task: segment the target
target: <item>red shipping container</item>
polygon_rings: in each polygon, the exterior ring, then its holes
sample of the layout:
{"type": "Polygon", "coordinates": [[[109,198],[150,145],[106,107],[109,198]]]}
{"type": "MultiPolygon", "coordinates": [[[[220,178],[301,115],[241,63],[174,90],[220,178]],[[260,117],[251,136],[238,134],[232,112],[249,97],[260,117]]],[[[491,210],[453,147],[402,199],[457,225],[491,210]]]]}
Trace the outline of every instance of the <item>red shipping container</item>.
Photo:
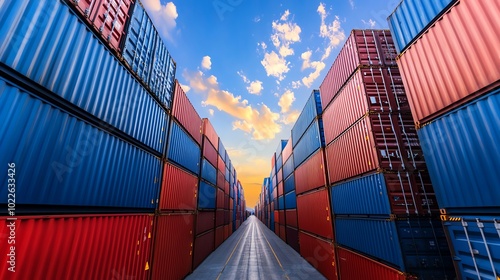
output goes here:
{"type": "Polygon", "coordinates": [[[314,189],[322,187],[326,185],[326,176],[325,178],[326,171],[324,167],[324,162],[323,149],[320,149],[319,151],[308,159],[295,170],[295,185],[297,194],[301,194],[314,189]]]}
{"type": "Polygon", "coordinates": [[[177,79],[175,82],[175,90],[173,100],[172,116],[175,118],[196,141],[201,146],[202,134],[202,123],[201,119],[196,110],[189,100],[187,96],[184,92],[177,79]]]}
{"type": "Polygon", "coordinates": [[[125,27],[129,19],[129,14],[130,8],[133,4],[134,0],[115,1],[117,0],[102,0],[98,1],[92,0],[81,0],[79,1],[67,1],[76,5],[77,5],[79,12],[87,18],[92,23],[94,27],[111,47],[116,50],[120,50],[120,43],[126,32],[125,27]]]}
{"type": "Polygon", "coordinates": [[[224,210],[224,224],[226,225],[230,223],[230,211],[228,210],[224,210]]]}
{"type": "Polygon", "coordinates": [[[231,198],[229,200],[229,208],[232,212],[232,209],[234,209],[234,200],[235,199],[231,198]]]}
{"type": "Polygon", "coordinates": [[[409,113],[410,109],[406,96],[401,76],[397,68],[375,68],[371,67],[367,68],[358,69],[323,113],[323,117],[325,141],[328,144],[354,123],[369,112],[396,112],[403,111],[409,113]]]}
{"type": "Polygon", "coordinates": [[[224,175],[225,173],[225,164],[223,160],[219,154],[218,159],[217,166],[219,171],[223,173],[224,175]]]}
{"type": "Polygon", "coordinates": [[[277,173],[277,177],[276,179],[278,183],[282,182],[283,180],[283,170],[284,169],[280,168],[277,173]]]}
{"type": "Polygon", "coordinates": [[[338,256],[339,273],[342,280],[357,280],[362,279],[385,280],[402,280],[417,279],[416,277],[408,276],[401,272],[374,260],[340,247],[336,248],[338,256]]]}
{"type": "Polygon", "coordinates": [[[202,235],[195,238],[194,246],[193,269],[193,270],[197,267],[214,251],[215,247],[214,248],[215,242],[215,230],[212,230],[202,235]]]}
{"type": "Polygon", "coordinates": [[[224,181],[224,192],[227,194],[231,193],[230,192],[230,186],[228,181],[224,181]]]}
{"type": "Polygon", "coordinates": [[[493,83],[499,86],[500,72],[500,57],[497,52],[500,44],[500,24],[497,19],[500,12],[500,2],[496,0],[485,0],[483,1],[461,1],[438,20],[399,58],[398,64],[403,75],[404,84],[407,92],[415,122],[422,124],[431,120],[476,97],[493,89],[493,83]]]}
{"type": "Polygon", "coordinates": [[[425,170],[426,168],[417,134],[410,115],[396,114],[372,114],[363,118],[330,144],[326,149],[327,159],[328,177],[331,183],[337,182],[345,179],[379,169],[395,171],[402,170],[425,170]]]}
{"type": "Polygon", "coordinates": [[[151,266],[152,270],[152,279],[182,279],[191,272],[192,265],[194,214],[175,214],[173,215],[165,215],[155,216],[156,231],[154,235],[153,262],[151,266]]]}
{"type": "Polygon", "coordinates": [[[282,156],[283,162],[284,164],[289,158],[292,154],[293,147],[292,146],[292,142],[291,137],[287,142],[287,143],[284,148],[282,152],[282,156]]]}
{"type": "Polygon", "coordinates": [[[214,166],[218,166],[217,163],[218,157],[218,153],[215,147],[208,141],[206,137],[204,137],[203,148],[203,156],[214,166]]]}
{"type": "Polygon", "coordinates": [[[275,233],[279,238],[280,234],[280,226],[279,224],[275,222],[274,225],[274,231],[275,233]]]}
{"type": "Polygon", "coordinates": [[[218,150],[218,141],[219,137],[208,118],[204,118],[203,120],[202,118],[203,127],[202,132],[215,148],[218,150]]]}
{"type": "Polygon", "coordinates": [[[225,182],[224,174],[217,170],[216,173],[217,171],[217,176],[216,180],[217,186],[219,189],[224,190],[225,185],[224,187],[226,180],[225,182]]]}
{"type": "Polygon", "coordinates": [[[224,225],[225,218],[225,214],[224,210],[217,210],[215,215],[216,217],[215,223],[216,222],[215,226],[218,227],[224,225]]]}
{"type": "Polygon", "coordinates": [[[279,219],[279,224],[281,225],[285,225],[285,210],[280,210],[278,211],[279,219]]]}
{"type": "Polygon", "coordinates": [[[225,225],[224,228],[224,240],[227,240],[228,239],[230,235],[229,233],[229,229],[230,225],[225,225]]]}
{"type": "Polygon", "coordinates": [[[285,213],[286,225],[290,227],[297,228],[298,228],[297,210],[295,209],[291,209],[293,210],[286,210],[285,213]]]}
{"type": "Polygon", "coordinates": [[[299,238],[299,233],[298,229],[289,227],[287,225],[286,230],[286,234],[287,244],[288,244],[295,250],[300,253],[299,238]]]}
{"type": "Polygon", "coordinates": [[[89,215],[79,216],[73,215],[41,216],[19,216],[13,221],[4,216],[0,220],[1,227],[0,232],[1,239],[0,248],[2,252],[0,279],[72,279],[76,276],[81,279],[107,279],[120,278],[147,279],[150,273],[150,254],[152,239],[153,215],[89,215]],[[15,272],[9,271],[11,257],[7,254],[15,254],[15,272]],[[15,240],[15,244],[9,244],[9,240],[15,240]],[[15,239],[8,239],[14,233],[15,239]]]}
{"type": "Polygon", "coordinates": [[[276,161],[276,153],[273,153],[273,155],[271,161],[271,169],[274,170],[276,161]]]}
{"type": "Polygon", "coordinates": [[[234,222],[233,221],[233,216],[234,210],[230,210],[230,217],[229,215],[230,219],[230,223],[234,222]]]}
{"type": "Polygon", "coordinates": [[[332,222],[330,204],[328,189],[324,188],[323,189],[309,193],[301,195],[297,197],[297,209],[299,229],[311,233],[321,236],[328,239],[333,239],[334,238],[332,222]]]}
{"type": "Polygon", "coordinates": [[[325,109],[351,75],[360,66],[396,66],[396,60],[397,53],[391,36],[389,30],[352,30],[350,35],[328,72],[324,80],[320,86],[320,92],[322,103],[322,108],[325,109]]]}
{"type": "Polygon", "coordinates": [[[284,191],[283,182],[279,182],[277,188],[277,192],[278,196],[282,196],[284,193],[284,191]]]}
{"type": "Polygon", "coordinates": [[[215,249],[219,247],[224,241],[224,226],[222,226],[217,228],[216,227],[215,234],[215,249]]]}
{"type": "Polygon", "coordinates": [[[272,192],[272,198],[273,200],[277,198],[278,196],[278,189],[276,188],[274,188],[272,192]]]}
{"type": "Polygon", "coordinates": [[[215,226],[215,212],[211,211],[198,211],[196,219],[196,234],[198,235],[204,232],[211,230],[213,230],[215,226]]]}
{"type": "Polygon", "coordinates": [[[232,225],[227,226],[229,227],[229,235],[230,237],[233,233],[233,230],[232,225]]]}
{"type": "MultiPolygon", "coordinates": [[[[335,256],[335,252],[333,244],[331,243],[300,231],[299,232],[300,254],[307,261],[329,280],[338,279],[337,266],[335,256]]],[[[367,278],[358,278],[361,279],[372,279],[369,277],[367,278]]]]}
{"type": "Polygon", "coordinates": [[[224,194],[223,190],[219,189],[217,189],[216,206],[217,209],[224,209],[224,194]]]}
{"type": "Polygon", "coordinates": [[[162,181],[160,203],[159,207],[161,211],[172,210],[196,210],[197,200],[198,182],[198,178],[169,163],[165,163],[164,166],[163,177],[162,181]]]}
{"type": "Polygon", "coordinates": [[[282,241],[286,242],[286,229],[285,225],[279,225],[280,229],[280,235],[279,235],[281,240],[284,240],[282,241]]]}
{"type": "Polygon", "coordinates": [[[225,194],[224,195],[224,207],[222,207],[226,210],[227,210],[231,209],[229,207],[229,199],[230,199],[229,195],[225,194]]]}
{"type": "Polygon", "coordinates": [[[278,210],[274,210],[273,216],[274,214],[274,219],[275,223],[280,223],[280,217],[279,212],[278,210]]]}

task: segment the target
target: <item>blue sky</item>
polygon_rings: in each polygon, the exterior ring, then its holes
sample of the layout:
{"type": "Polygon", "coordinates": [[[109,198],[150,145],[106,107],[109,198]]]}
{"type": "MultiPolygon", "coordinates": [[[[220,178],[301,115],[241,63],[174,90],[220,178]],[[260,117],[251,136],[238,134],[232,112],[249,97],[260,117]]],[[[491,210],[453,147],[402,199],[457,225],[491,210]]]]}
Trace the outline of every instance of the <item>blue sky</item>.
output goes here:
{"type": "Polygon", "coordinates": [[[243,0],[175,1],[143,0],[143,4],[157,27],[177,64],[177,77],[199,114],[210,119],[228,151],[245,191],[247,206],[253,207],[260,192],[263,178],[269,176],[272,156],[280,139],[289,139],[291,128],[312,90],[318,88],[352,29],[387,29],[386,19],[400,1],[371,0],[301,1],[257,1],[243,0]]]}

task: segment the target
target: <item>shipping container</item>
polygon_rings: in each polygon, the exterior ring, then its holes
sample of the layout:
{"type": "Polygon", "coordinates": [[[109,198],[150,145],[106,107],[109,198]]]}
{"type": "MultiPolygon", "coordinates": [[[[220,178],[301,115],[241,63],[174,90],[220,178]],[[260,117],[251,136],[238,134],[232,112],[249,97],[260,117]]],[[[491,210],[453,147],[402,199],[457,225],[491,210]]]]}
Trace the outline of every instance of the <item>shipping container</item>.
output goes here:
{"type": "Polygon", "coordinates": [[[217,189],[216,207],[218,209],[224,209],[224,202],[225,196],[224,198],[224,193],[221,189],[217,189]]]}
{"type": "Polygon", "coordinates": [[[68,103],[74,104],[74,110],[82,109],[100,120],[101,125],[128,135],[136,139],[159,153],[163,153],[168,129],[168,116],[162,108],[146,90],[102,44],[88,28],[62,1],[33,1],[23,0],[6,2],[0,5],[0,14],[5,15],[0,31],[0,61],[63,99],[68,103]]]}
{"type": "Polygon", "coordinates": [[[371,67],[357,70],[338,94],[332,102],[324,111],[323,115],[325,142],[328,144],[362,117],[371,112],[379,112],[383,113],[396,112],[410,112],[410,108],[408,103],[401,76],[397,68],[379,68],[371,67]]]}
{"type": "Polygon", "coordinates": [[[500,79],[500,59],[496,46],[500,45],[500,22],[496,19],[500,11],[500,2],[495,0],[478,1],[461,1],[445,14],[430,28],[401,56],[398,62],[411,106],[414,119],[417,124],[423,124],[492,89],[487,87],[500,79]]]}
{"type": "Polygon", "coordinates": [[[337,243],[373,257],[401,271],[416,275],[420,279],[454,279],[455,274],[449,250],[440,220],[420,219],[407,219],[397,220],[336,217],[335,222],[336,239],[337,243]]]}
{"type": "Polygon", "coordinates": [[[286,242],[286,227],[283,225],[279,225],[280,229],[280,233],[279,235],[280,239],[284,242],[286,242]]]}
{"type": "Polygon", "coordinates": [[[225,177],[225,164],[223,160],[220,155],[218,156],[217,167],[220,172],[222,172],[224,179],[225,177]]]}
{"type": "Polygon", "coordinates": [[[396,8],[388,18],[389,27],[398,53],[402,52],[434,23],[436,19],[446,11],[450,5],[456,2],[456,0],[405,0],[400,2],[396,8]]]}
{"type": "Polygon", "coordinates": [[[198,211],[196,217],[196,235],[198,235],[210,230],[213,230],[215,227],[215,212],[213,211],[198,211]]]}
{"type": "MultiPolygon", "coordinates": [[[[276,154],[274,153],[271,160],[271,166],[272,170],[275,170],[276,160],[276,154]]],[[[270,177],[272,177],[271,175],[270,177]]]]}
{"type": "Polygon", "coordinates": [[[283,182],[280,182],[279,184],[278,182],[277,191],[278,196],[283,196],[284,194],[284,189],[283,182]]]}
{"type": "Polygon", "coordinates": [[[230,190],[230,186],[229,182],[228,182],[224,180],[224,192],[227,194],[229,194],[230,190]]]}
{"type": "Polygon", "coordinates": [[[407,171],[422,170],[426,169],[425,163],[414,125],[411,120],[411,116],[403,114],[386,114],[378,113],[376,114],[371,114],[363,118],[342,134],[326,148],[328,172],[328,176],[331,183],[336,182],[379,169],[394,171],[403,170],[407,171]]]}
{"type": "Polygon", "coordinates": [[[297,228],[298,228],[298,224],[297,211],[296,209],[289,209],[285,211],[285,213],[286,225],[290,227],[297,228]]]}
{"type": "Polygon", "coordinates": [[[419,172],[415,174],[407,172],[399,172],[395,173],[376,173],[367,175],[332,186],[331,190],[332,210],[335,215],[350,215],[383,216],[388,217],[392,215],[405,216],[439,215],[439,208],[437,204],[430,179],[424,172],[419,172]]]}
{"type": "Polygon", "coordinates": [[[500,232],[500,216],[491,217],[487,216],[465,216],[449,218],[443,224],[447,233],[453,254],[453,258],[458,269],[460,279],[493,279],[497,279],[500,275],[500,232]]]}
{"type": "Polygon", "coordinates": [[[286,163],[288,159],[289,159],[291,155],[293,150],[292,143],[292,139],[288,139],[290,140],[287,140],[287,143],[284,148],[282,152],[282,158],[285,163],[286,163]]]}
{"type": "Polygon", "coordinates": [[[294,148],[293,152],[294,166],[296,168],[302,164],[309,157],[320,148],[325,146],[325,141],[323,131],[323,124],[321,119],[317,119],[319,120],[314,121],[304,134],[301,139],[294,148]]]}
{"type": "MultiPolygon", "coordinates": [[[[218,151],[221,158],[225,165],[226,155],[226,150],[219,136],[219,142],[218,140],[219,144],[218,151]]],[[[223,171],[222,169],[221,171],[223,171]]]]}
{"type": "Polygon", "coordinates": [[[0,218],[1,227],[0,232],[1,240],[0,249],[5,252],[2,256],[2,269],[0,273],[1,279],[73,279],[77,277],[81,279],[108,279],[119,278],[148,279],[151,262],[150,257],[152,239],[153,215],[133,215],[129,215],[41,216],[17,216],[14,222],[5,217],[0,218]],[[15,248],[15,272],[8,271],[10,258],[11,246],[15,248]],[[9,245],[7,238],[11,233],[11,224],[15,224],[15,246],[9,245]]]}
{"type": "Polygon", "coordinates": [[[297,202],[296,195],[295,191],[292,191],[285,195],[285,209],[296,209],[297,207],[297,202]]]}
{"type": "Polygon", "coordinates": [[[221,227],[216,228],[215,233],[215,249],[216,249],[223,243],[224,239],[224,226],[219,226],[221,227]]]}
{"type": "Polygon", "coordinates": [[[203,158],[202,163],[201,178],[214,185],[218,184],[217,183],[217,169],[213,166],[207,160],[203,158]]]}
{"type": "Polygon", "coordinates": [[[222,209],[218,209],[215,213],[216,218],[215,221],[215,226],[218,227],[224,225],[225,217],[225,213],[222,209]]]}
{"type": "Polygon", "coordinates": [[[310,157],[300,166],[294,171],[296,193],[300,194],[326,185],[326,180],[325,175],[326,173],[324,163],[324,152],[322,148],[316,153],[310,157]]]}
{"type": "Polygon", "coordinates": [[[173,215],[160,215],[155,217],[155,223],[156,227],[154,236],[153,257],[152,262],[150,265],[152,279],[168,279],[175,280],[184,278],[191,272],[192,264],[193,242],[194,214],[175,214],[173,215]]]}
{"type": "Polygon", "coordinates": [[[342,280],[357,280],[361,279],[384,280],[415,280],[418,278],[404,273],[375,260],[341,247],[336,247],[336,249],[338,260],[339,273],[342,280]]]}
{"type": "Polygon", "coordinates": [[[203,127],[203,132],[202,132],[215,148],[218,149],[219,145],[218,141],[219,139],[218,135],[210,121],[206,118],[204,118],[202,119],[203,127]]]}
{"type": "Polygon", "coordinates": [[[168,152],[167,154],[168,159],[176,163],[197,175],[199,175],[200,171],[200,155],[201,151],[200,148],[194,140],[185,132],[181,126],[174,121],[171,122],[169,137],[168,152]]]}
{"type": "Polygon", "coordinates": [[[216,207],[216,194],[217,188],[203,181],[200,181],[199,186],[199,190],[198,195],[199,193],[198,204],[198,209],[215,209],[216,207]]]}
{"type": "Polygon", "coordinates": [[[204,137],[203,148],[203,156],[214,166],[218,166],[217,159],[218,161],[218,154],[216,149],[209,141],[206,137],[204,137]]]}
{"type": "Polygon", "coordinates": [[[297,196],[297,209],[299,229],[314,234],[321,236],[328,239],[333,240],[334,238],[332,223],[330,204],[328,189],[324,188],[323,189],[309,193],[297,196]]]}
{"type": "Polygon", "coordinates": [[[336,262],[334,247],[332,243],[316,237],[306,233],[302,231],[299,231],[300,255],[322,274],[328,279],[331,280],[339,279],[337,269],[337,260],[336,262]]]}
{"type": "MultiPolygon", "coordinates": [[[[52,212],[62,207],[68,210],[76,206],[82,211],[94,211],[108,207],[114,207],[114,211],[119,211],[119,208],[151,212],[156,208],[159,194],[162,164],[159,158],[117,137],[114,131],[92,125],[86,120],[66,111],[66,108],[46,103],[36,97],[36,93],[26,91],[0,78],[0,114],[2,135],[9,135],[0,139],[0,161],[15,164],[17,192],[23,194],[18,196],[16,202],[18,206],[29,205],[52,212]]],[[[0,203],[7,203],[7,188],[1,188],[2,199],[0,203]]],[[[8,175],[5,171],[1,177],[7,183],[8,175]]]]}
{"type": "Polygon", "coordinates": [[[295,181],[294,174],[291,174],[284,182],[284,193],[286,194],[292,191],[295,191],[295,181]]]}
{"type": "Polygon", "coordinates": [[[295,123],[291,131],[292,147],[295,148],[295,147],[307,130],[310,125],[316,118],[322,114],[321,100],[319,90],[313,90],[305,105],[295,123]]]}
{"type": "Polygon", "coordinates": [[[185,210],[192,211],[196,210],[198,186],[198,178],[183,170],[169,163],[164,163],[162,184],[160,192],[160,202],[159,211],[178,210],[185,210]]]}
{"type": "Polygon", "coordinates": [[[397,53],[391,36],[389,30],[352,30],[350,35],[321,84],[320,89],[322,108],[325,109],[356,69],[361,66],[380,66],[384,67],[391,66],[396,66],[396,59],[397,53]]]}
{"type": "MultiPolygon", "coordinates": [[[[282,182],[283,180],[283,170],[282,168],[278,170],[276,177],[277,183],[278,181],[278,186],[284,182],[282,182]]],[[[283,192],[280,193],[283,194],[283,192]]]]}
{"type": "Polygon", "coordinates": [[[283,166],[283,160],[281,154],[278,158],[277,156],[276,163],[276,167],[275,165],[276,171],[275,171],[277,174],[278,170],[281,170],[283,166]]]}
{"type": "Polygon", "coordinates": [[[276,158],[281,157],[283,149],[284,149],[288,141],[289,140],[286,140],[282,139],[281,141],[280,139],[276,152],[276,158]]]}
{"type": "Polygon", "coordinates": [[[284,179],[288,178],[292,173],[293,175],[294,167],[293,157],[291,156],[285,163],[283,167],[283,177],[284,179]]]}
{"type": "Polygon", "coordinates": [[[435,120],[418,131],[436,195],[440,208],[446,209],[448,213],[478,213],[483,214],[500,212],[500,191],[498,187],[500,180],[500,161],[496,155],[500,155],[500,148],[497,142],[500,137],[500,89],[496,89],[487,95],[453,111],[435,120]]]}
{"type": "Polygon", "coordinates": [[[200,236],[196,236],[194,244],[193,269],[193,270],[199,266],[214,250],[215,248],[215,230],[212,230],[200,236]]]}
{"type": "Polygon", "coordinates": [[[230,173],[228,168],[226,168],[225,171],[225,181],[229,181],[230,173]]]}
{"type": "Polygon", "coordinates": [[[299,253],[300,253],[299,236],[299,232],[296,228],[292,228],[287,226],[285,230],[286,232],[286,243],[290,245],[293,249],[299,253]]]}
{"type": "Polygon", "coordinates": [[[196,110],[192,104],[178,81],[179,80],[175,80],[175,90],[173,100],[172,115],[193,138],[201,147],[202,141],[202,121],[196,110]]]}
{"type": "Polygon", "coordinates": [[[282,210],[286,209],[284,207],[284,197],[285,196],[282,195],[278,196],[278,200],[277,198],[278,204],[277,202],[278,206],[277,209],[282,210]]]}

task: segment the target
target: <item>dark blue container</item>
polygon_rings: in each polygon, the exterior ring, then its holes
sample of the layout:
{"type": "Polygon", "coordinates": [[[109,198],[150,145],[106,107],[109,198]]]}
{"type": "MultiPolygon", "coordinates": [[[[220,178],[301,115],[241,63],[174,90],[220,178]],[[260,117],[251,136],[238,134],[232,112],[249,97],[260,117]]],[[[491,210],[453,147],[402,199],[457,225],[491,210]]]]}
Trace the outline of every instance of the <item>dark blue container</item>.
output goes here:
{"type": "Polygon", "coordinates": [[[322,112],[322,108],[320,94],[319,90],[313,90],[302,111],[293,127],[291,131],[292,142],[292,146],[295,147],[310,125],[322,112]]]}
{"type": "Polygon", "coordinates": [[[104,128],[95,127],[67,112],[43,101],[30,92],[24,91],[0,78],[0,129],[2,137],[0,141],[0,162],[4,162],[6,170],[0,177],[5,184],[5,188],[0,188],[0,203],[7,203],[7,184],[8,180],[7,163],[15,163],[16,204],[18,212],[25,208],[21,205],[30,205],[34,207],[43,207],[55,212],[58,207],[85,207],[86,210],[71,208],[77,211],[92,211],[106,207],[133,208],[153,212],[157,205],[161,176],[162,164],[160,159],[114,136],[104,128]]]}
{"type": "Polygon", "coordinates": [[[285,194],[295,190],[295,185],[294,174],[291,174],[284,182],[284,190],[285,194]]]}
{"type": "Polygon", "coordinates": [[[214,185],[216,185],[217,175],[216,171],[217,172],[216,168],[211,165],[204,157],[202,161],[202,166],[201,177],[214,185]]]}
{"type": "Polygon", "coordinates": [[[225,180],[229,182],[230,177],[230,173],[228,169],[226,167],[225,172],[225,180]]]}
{"type": "Polygon", "coordinates": [[[278,199],[278,210],[282,210],[286,209],[284,207],[284,196],[279,196],[278,199]]]}
{"type": "Polygon", "coordinates": [[[288,160],[285,163],[283,167],[283,178],[286,178],[291,175],[294,171],[294,167],[293,156],[290,156],[288,160]]]}
{"type": "Polygon", "coordinates": [[[322,121],[321,119],[314,121],[304,134],[301,139],[295,147],[293,151],[294,165],[295,169],[309,157],[322,147],[324,147],[324,135],[322,121]]]}
{"type": "Polygon", "coordinates": [[[285,195],[285,209],[295,209],[297,208],[296,195],[295,191],[293,191],[285,195]]]}
{"type": "Polygon", "coordinates": [[[215,209],[216,207],[216,187],[213,186],[203,181],[200,181],[199,189],[198,194],[199,197],[198,202],[198,209],[215,209]]]}
{"type": "Polygon", "coordinates": [[[280,157],[276,159],[276,163],[275,168],[276,168],[276,172],[277,174],[282,167],[283,167],[283,162],[281,154],[280,157]]]}
{"type": "Polygon", "coordinates": [[[168,159],[174,162],[195,174],[199,176],[200,170],[200,157],[201,153],[200,148],[196,142],[174,121],[172,120],[171,126],[171,130],[169,135],[168,154],[168,159]]]}
{"type": "Polygon", "coordinates": [[[276,151],[276,158],[280,157],[282,153],[282,152],[286,145],[288,141],[289,140],[280,140],[279,144],[276,151]]]}
{"type": "Polygon", "coordinates": [[[122,64],[98,39],[84,23],[61,1],[40,0],[36,1],[21,0],[4,2],[0,7],[0,13],[2,20],[0,27],[0,61],[61,97],[102,120],[104,124],[109,124],[113,126],[159,152],[163,154],[168,130],[168,121],[166,113],[162,107],[122,64]]]}
{"type": "Polygon", "coordinates": [[[221,139],[219,137],[219,141],[218,152],[224,162],[226,162],[226,150],[223,144],[221,139]]]}

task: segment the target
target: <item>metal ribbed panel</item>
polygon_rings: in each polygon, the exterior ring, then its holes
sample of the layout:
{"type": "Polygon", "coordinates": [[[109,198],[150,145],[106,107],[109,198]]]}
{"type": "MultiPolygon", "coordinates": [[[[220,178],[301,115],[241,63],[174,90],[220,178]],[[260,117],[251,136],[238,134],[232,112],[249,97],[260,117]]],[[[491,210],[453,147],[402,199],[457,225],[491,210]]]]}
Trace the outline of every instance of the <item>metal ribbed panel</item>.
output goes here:
{"type": "Polygon", "coordinates": [[[325,173],[326,168],[324,165],[324,150],[320,149],[319,151],[308,159],[300,166],[296,169],[294,173],[295,179],[295,187],[298,194],[304,193],[313,189],[325,186],[326,182],[325,173]]]}
{"type": "Polygon", "coordinates": [[[219,138],[209,119],[205,118],[203,120],[202,118],[203,126],[203,135],[205,135],[209,140],[213,146],[217,149],[218,149],[219,145],[218,140],[219,142],[219,138]]]}
{"type": "Polygon", "coordinates": [[[335,256],[334,245],[330,242],[328,242],[305,233],[299,230],[299,236],[300,252],[301,256],[308,261],[312,265],[328,279],[334,280],[338,279],[335,256]]]}
{"type": "Polygon", "coordinates": [[[176,71],[176,65],[173,59],[167,49],[163,41],[159,35],[156,39],[155,53],[153,61],[153,67],[151,77],[148,84],[151,89],[157,96],[161,101],[166,108],[171,108],[174,90],[174,83],[176,71]]]}
{"type": "Polygon", "coordinates": [[[215,231],[211,230],[211,231],[201,236],[197,236],[195,239],[194,253],[193,264],[193,270],[197,267],[205,260],[208,255],[214,251],[215,233],[215,231]]]}
{"type": "MultiPolygon", "coordinates": [[[[282,158],[285,163],[289,158],[291,156],[293,149],[292,144],[292,140],[290,139],[286,141],[288,142],[287,143],[285,147],[282,152],[282,158]]],[[[273,155],[272,164],[272,168],[274,168],[274,163],[275,159],[274,158],[274,153],[273,155]]]]}
{"type": "Polygon", "coordinates": [[[198,208],[199,209],[215,209],[216,207],[216,192],[217,188],[209,184],[202,181],[200,181],[199,190],[198,195],[199,193],[198,208]]]}
{"type": "Polygon", "coordinates": [[[202,123],[201,119],[180,85],[180,84],[176,79],[175,84],[175,89],[174,100],[173,104],[172,115],[183,127],[196,141],[200,146],[202,139],[202,123]]]}
{"type": "Polygon", "coordinates": [[[285,209],[295,209],[297,208],[297,204],[296,195],[295,191],[288,192],[290,193],[285,194],[285,209]]]}
{"type": "Polygon", "coordinates": [[[199,176],[200,168],[200,155],[201,151],[199,146],[197,144],[176,122],[172,121],[170,134],[168,154],[168,159],[173,161],[182,166],[193,173],[199,176]]]}
{"type": "Polygon", "coordinates": [[[320,131],[319,122],[318,120],[315,120],[306,131],[299,142],[295,147],[293,153],[294,163],[295,169],[301,164],[311,155],[321,147],[322,145],[320,134],[323,134],[323,131],[320,131]]]}
{"type": "Polygon", "coordinates": [[[198,178],[183,170],[169,163],[165,163],[164,167],[162,185],[159,210],[189,210],[194,211],[196,209],[198,186],[198,178]]]}
{"type": "Polygon", "coordinates": [[[293,174],[291,174],[291,176],[287,178],[284,182],[284,192],[285,194],[295,190],[295,179],[293,174]]]}
{"type": "Polygon", "coordinates": [[[295,123],[291,131],[291,135],[292,143],[293,147],[295,147],[309,126],[320,113],[322,112],[321,107],[321,102],[320,97],[319,90],[313,90],[302,111],[295,123]]]}
{"type": "MultiPolygon", "coordinates": [[[[17,165],[16,182],[21,194],[15,199],[18,204],[72,206],[146,208],[152,211],[156,206],[159,191],[161,168],[161,161],[156,157],[70,115],[24,92],[0,79],[0,129],[1,135],[9,135],[0,139],[0,160],[5,163],[13,162],[17,165]]],[[[7,199],[7,187],[0,190],[4,204],[7,199]]],[[[7,182],[7,173],[3,173],[1,179],[7,182]]]]}
{"type": "Polygon", "coordinates": [[[325,188],[318,191],[297,196],[297,205],[299,229],[312,233],[313,233],[328,239],[334,239],[334,232],[333,234],[330,204],[328,189],[325,188]]]}
{"type": "Polygon", "coordinates": [[[285,163],[283,167],[283,178],[287,178],[292,174],[294,170],[294,166],[293,157],[290,157],[285,163]]]}
{"type": "Polygon", "coordinates": [[[202,162],[202,166],[201,177],[214,185],[216,185],[217,181],[217,170],[205,159],[203,159],[202,162]]]}
{"type": "Polygon", "coordinates": [[[20,1],[8,1],[0,3],[0,18],[3,23],[0,29],[0,60],[29,78],[60,96],[104,121],[112,125],[158,151],[163,152],[168,124],[165,111],[139,83],[97,39],[84,23],[79,21],[78,17],[70,12],[69,8],[60,1],[33,1],[24,0],[20,1]]]}
{"type": "Polygon", "coordinates": [[[204,138],[203,147],[203,156],[214,166],[218,166],[217,159],[218,161],[218,155],[217,151],[213,145],[209,142],[207,138],[204,138]]]}

